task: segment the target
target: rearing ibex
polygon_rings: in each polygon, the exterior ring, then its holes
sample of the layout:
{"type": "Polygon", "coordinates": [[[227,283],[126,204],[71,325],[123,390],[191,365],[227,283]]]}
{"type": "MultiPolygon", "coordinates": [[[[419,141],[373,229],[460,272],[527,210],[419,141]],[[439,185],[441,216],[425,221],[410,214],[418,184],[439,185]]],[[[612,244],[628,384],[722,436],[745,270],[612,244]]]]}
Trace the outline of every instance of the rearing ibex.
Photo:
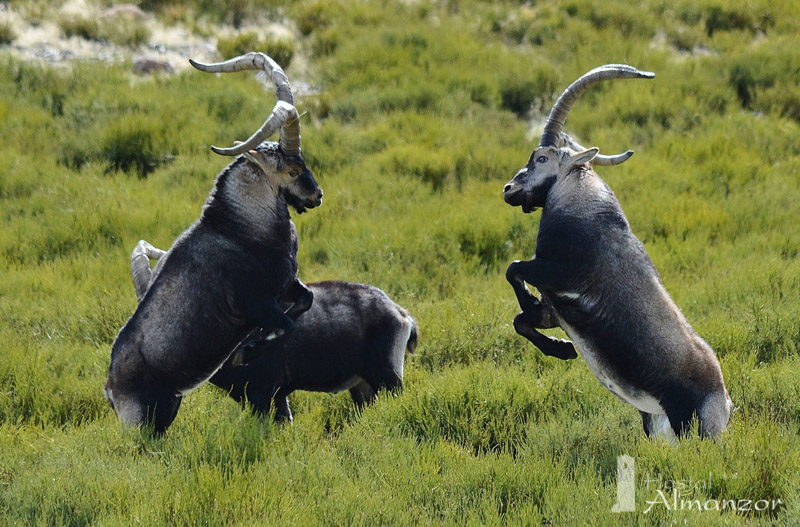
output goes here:
{"type": "Polygon", "coordinates": [[[646,434],[682,434],[694,415],[698,416],[701,434],[714,437],[726,428],[732,407],[717,359],[710,346],[698,336],[669,296],[641,242],[635,237],[613,193],[589,165],[592,160],[600,164],[617,164],[629,158],[632,152],[610,157],[598,156],[597,148],[585,149],[561,131],[570,108],[585,89],[603,80],[622,78],[652,78],[654,74],[623,65],[607,65],[588,72],[567,88],[554,105],[538,146],[527,163],[504,188],[504,201],[529,213],[541,206],[542,212],[534,258],[529,261],[514,261],[506,271],[523,311],[514,320],[515,329],[547,354],[565,359],[577,357],[571,343],[549,339],[535,329],[560,326],[577,346],[593,374],[616,396],[640,409],[646,434]],[[541,302],[527,290],[526,282],[538,288],[541,302]]]}
{"type": "Polygon", "coordinates": [[[228,72],[257,69],[265,71],[276,87],[277,104],[263,126],[244,143],[228,149],[211,148],[221,155],[241,155],[220,173],[200,216],[176,241],[159,262],[148,289],[140,294],[140,304],[114,340],[105,392],[123,425],[140,425],[150,421],[158,433],[173,422],[183,396],[213,375],[244,338],[258,327],[266,335],[292,331],[295,318],[310,307],[314,295],[297,280],[296,239],[287,205],[300,212],[321,205],[322,194],[300,151],[299,118],[286,75],[272,59],[261,53],[251,53],[222,63],[207,65],[191,61],[192,65],[205,72],[228,72]],[[288,290],[292,305],[285,314],[277,299],[288,290]],[[280,129],[280,143],[261,142],[280,129]]]}

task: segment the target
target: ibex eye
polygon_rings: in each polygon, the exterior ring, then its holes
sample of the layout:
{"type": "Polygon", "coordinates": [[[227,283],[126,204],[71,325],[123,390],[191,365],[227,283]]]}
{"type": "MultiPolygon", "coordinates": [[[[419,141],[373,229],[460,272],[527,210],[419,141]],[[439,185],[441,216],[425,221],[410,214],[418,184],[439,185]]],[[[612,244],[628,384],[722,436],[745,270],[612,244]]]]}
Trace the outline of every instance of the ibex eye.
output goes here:
{"type": "Polygon", "coordinates": [[[290,177],[295,178],[299,176],[300,172],[299,170],[293,170],[289,172],[290,177]]]}
{"type": "Polygon", "coordinates": [[[536,163],[543,164],[547,162],[549,157],[542,155],[536,159],[536,163]]]}

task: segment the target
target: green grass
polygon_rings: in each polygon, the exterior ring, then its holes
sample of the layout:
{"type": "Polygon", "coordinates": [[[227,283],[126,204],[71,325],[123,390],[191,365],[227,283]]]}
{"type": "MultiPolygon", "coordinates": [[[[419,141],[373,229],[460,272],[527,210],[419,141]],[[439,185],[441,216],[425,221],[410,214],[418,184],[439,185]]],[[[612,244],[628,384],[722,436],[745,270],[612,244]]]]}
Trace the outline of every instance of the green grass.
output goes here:
{"type": "MultiPolygon", "coordinates": [[[[359,416],[346,395],[298,393],[291,398],[296,422],[283,428],[249,414],[213,387],[204,386],[187,397],[173,426],[160,439],[120,428],[102,393],[112,340],[136,305],[128,254],[141,237],[165,249],[197,216],[217,173],[227,162],[207,149],[248,137],[274,104],[252,74],[212,76],[190,71],[171,77],[133,78],[123,67],[82,64],[53,68],[0,58],[0,525],[533,525],[797,525],[800,509],[800,151],[798,16],[787,1],[593,2],[578,0],[541,3],[462,1],[389,3],[304,1],[269,5],[268,14],[288,17],[301,33],[287,75],[319,90],[298,98],[306,159],[325,192],[324,206],[298,217],[302,280],[342,279],[375,284],[412,312],[420,324],[420,346],[407,360],[404,395],[382,398],[359,416]],[[538,218],[503,204],[501,187],[526,161],[537,138],[528,135],[562,88],[588,69],[607,62],[624,62],[658,73],[653,81],[621,81],[595,87],[574,107],[565,128],[583,143],[613,154],[634,147],[637,155],[621,166],[600,169],[661,273],[662,280],[693,326],[716,349],[736,410],[728,431],[715,442],[688,437],[675,446],[645,439],[637,412],[603,389],[580,358],[565,364],[544,356],[512,331],[517,305],[503,274],[508,262],[532,255],[538,218]],[[671,482],[684,486],[685,499],[780,499],[784,505],[771,512],[642,511],[671,482]],[[636,459],[637,513],[613,514],[618,455],[636,459]],[[306,79],[293,69],[302,55],[306,79]]],[[[221,21],[260,7],[261,1],[242,2],[228,15],[200,0],[181,4],[181,10],[221,21]]],[[[173,2],[144,2],[142,7],[177,17],[173,2]]]]}

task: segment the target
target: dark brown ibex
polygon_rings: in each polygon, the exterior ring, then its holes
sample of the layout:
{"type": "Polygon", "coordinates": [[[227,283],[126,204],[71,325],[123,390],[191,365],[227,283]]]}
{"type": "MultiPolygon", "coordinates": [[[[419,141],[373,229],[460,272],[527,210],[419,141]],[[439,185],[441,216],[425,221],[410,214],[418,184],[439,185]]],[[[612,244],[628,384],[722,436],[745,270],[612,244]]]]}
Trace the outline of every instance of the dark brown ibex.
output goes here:
{"type": "Polygon", "coordinates": [[[265,336],[291,332],[296,317],[311,306],[313,294],[297,280],[296,239],[288,208],[290,204],[298,213],[320,205],[323,194],[306,165],[300,149],[299,118],[286,75],[272,59],[262,53],[251,53],[222,63],[206,65],[191,61],[192,65],[205,72],[229,72],[252,69],[265,71],[275,85],[278,102],[263,126],[245,142],[228,149],[211,148],[220,155],[240,155],[220,173],[200,216],[176,241],[159,262],[148,289],[140,294],[140,304],[114,340],[105,392],[122,424],[134,426],[151,422],[156,432],[165,430],[175,418],[183,395],[211,377],[246,336],[259,327],[265,336]],[[296,302],[286,314],[277,299],[289,288],[296,302]],[[261,142],[280,129],[280,142],[261,142]]]}
{"type": "Polygon", "coordinates": [[[557,341],[539,333],[536,329],[560,326],[577,346],[593,374],[615,395],[639,409],[646,434],[679,435],[686,431],[693,416],[698,418],[702,435],[715,436],[724,431],[729,421],[731,403],[717,358],[709,345],[694,331],[666,291],[642,243],[634,236],[613,192],[588,164],[592,161],[613,165],[626,160],[632,152],[598,159],[598,149],[585,149],[561,131],[571,106],[587,88],[603,80],[622,78],[652,78],[654,74],[623,65],[608,65],[590,71],[567,88],[554,105],[538,146],[527,163],[504,188],[504,201],[529,213],[541,206],[542,210],[534,258],[529,261],[514,261],[506,272],[522,310],[514,322],[515,330],[547,354],[567,360],[577,356],[571,342],[557,341]],[[528,291],[526,282],[540,290],[541,302],[528,291]]]}

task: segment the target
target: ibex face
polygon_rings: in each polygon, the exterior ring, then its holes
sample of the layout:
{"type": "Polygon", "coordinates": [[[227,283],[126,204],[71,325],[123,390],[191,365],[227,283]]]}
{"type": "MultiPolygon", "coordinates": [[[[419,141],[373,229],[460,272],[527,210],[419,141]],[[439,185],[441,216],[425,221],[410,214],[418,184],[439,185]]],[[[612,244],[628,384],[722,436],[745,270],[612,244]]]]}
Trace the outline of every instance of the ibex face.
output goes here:
{"type": "Polygon", "coordinates": [[[537,207],[544,207],[551,188],[558,178],[565,175],[574,168],[592,160],[598,154],[598,149],[594,148],[571,154],[567,150],[549,146],[541,146],[533,152],[526,167],[517,172],[515,176],[504,188],[504,199],[509,205],[522,207],[523,212],[528,213],[535,211],[537,207]]]}
{"type": "Polygon", "coordinates": [[[277,143],[265,142],[255,149],[242,153],[248,162],[259,170],[253,171],[258,178],[265,178],[268,184],[284,197],[287,203],[293,207],[298,214],[321,205],[323,193],[306,164],[301,153],[291,156],[284,154],[277,143]]]}
{"type": "Polygon", "coordinates": [[[286,200],[298,213],[319,206],[322,200],[322,192],[304,161],[300,146],[300,130],[299,115],[294,105],[294,99],[288,79],[281,67],[265,54],[252,52],[221,63],[209,64],[199,63],[190,59],[190,63],[199,70],[211,73],[227,73],[248,70],[262,70],[275,86],[277,102],[271,114],[259,129],[245,141],[228,148],[211,147],[213,151],[221,155],[233,156],[241,154],[265,177],[272,188],[286,200]],[[280,142],[261,142],[276,131],[280,131],[280,142]]]}

